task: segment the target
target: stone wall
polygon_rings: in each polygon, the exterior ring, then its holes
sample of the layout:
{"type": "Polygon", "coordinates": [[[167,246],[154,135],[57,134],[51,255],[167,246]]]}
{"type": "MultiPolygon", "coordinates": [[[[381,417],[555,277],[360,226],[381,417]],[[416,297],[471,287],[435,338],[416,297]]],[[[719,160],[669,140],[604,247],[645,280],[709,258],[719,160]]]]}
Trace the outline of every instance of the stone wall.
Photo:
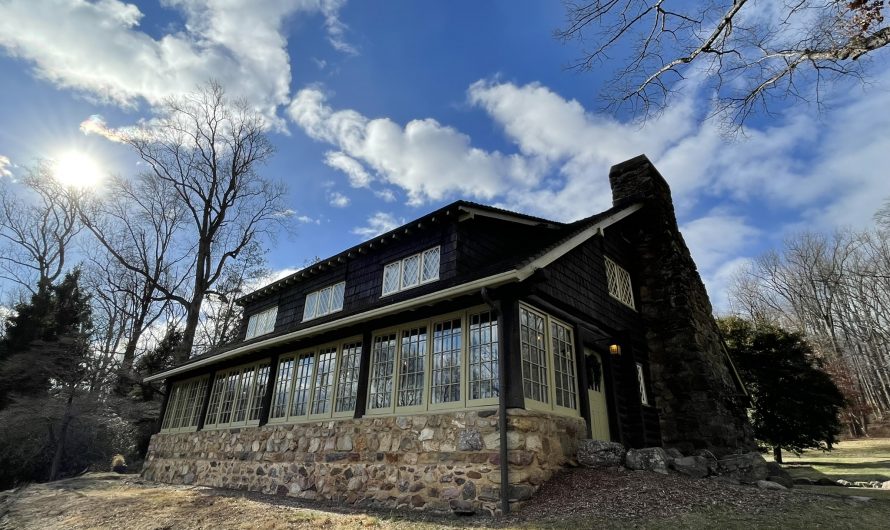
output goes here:
{"type": "MultiPolygon", "coordinates": [[[[171,434],[161,433],[153,436],[143,470],[145,478],[159,481],[241,489],[308,499],[323,499],[358,504],[370,503],[384,506],[449,511],[458,507],[493,513],[500,512],[500,442],[497,409],[419,415],[354,419],[171,434]]],[[[510,500],[517,505],[530,497],[555,470],[574,458],[578,441],[585,436],[584,420],[544,414],[512,408],[508,412],[508,462],[510,469],[510,500]]]]}
{"type": "Polygon", "coordinates": [[[663,444],[687,453],[705,449],[718,455],[753,450],[752,432],[745,411],[745,399],[723,348],[707,292],[678,227],[668,184],[644,155],[614,166],[609,172],[614,204],[644,203],[644,208],[624,225],[637,255],[640,310],[645,325],[652,387],[659,413],[663,444]]]}

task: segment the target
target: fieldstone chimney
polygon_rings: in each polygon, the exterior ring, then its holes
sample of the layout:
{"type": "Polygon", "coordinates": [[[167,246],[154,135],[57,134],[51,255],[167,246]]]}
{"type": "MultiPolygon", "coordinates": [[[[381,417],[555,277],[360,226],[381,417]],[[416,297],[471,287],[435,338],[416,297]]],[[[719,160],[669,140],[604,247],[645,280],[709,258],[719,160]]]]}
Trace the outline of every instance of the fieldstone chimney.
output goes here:
{"type": "Polygon", "coordinates": [[[669,186],[644,154],[611,167],[609,176],[614,205],[644,202],[644,207],[630,224],[629,231],[638,258],[640,309],[647,331],[646,341],[649,351],[651,381],[660,418],[664,447],[674,447],[687,453],[705,449],[719,455],[754,449],[752,430],[746,416],[744,389],[722,344],[706,290],[678,227],[669,186]]]}

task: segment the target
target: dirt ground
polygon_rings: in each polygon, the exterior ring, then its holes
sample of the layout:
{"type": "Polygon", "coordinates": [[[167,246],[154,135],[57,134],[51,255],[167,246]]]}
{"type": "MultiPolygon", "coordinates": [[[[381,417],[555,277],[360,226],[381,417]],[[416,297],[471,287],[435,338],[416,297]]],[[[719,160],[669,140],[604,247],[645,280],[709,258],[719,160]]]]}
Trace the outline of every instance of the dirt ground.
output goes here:
{"type": "Polygon", "coordinates": [[[760,490],[749,486],[738,486],[711,479],[695,480],[676,475],[574,469],[549,482],[519,514],[498,518],[474,516],[433,515],[421,512],[353,508],[329,503],[310,503],[287,498],[192,486],[172,486],[145,481],[137,476],[94,472],[81,477],[0,493],[0,529],[64,529],[123,528],[135,530],[199,529],[358,528],[453,528],[470,526],[484,528],[596,528],[608,527],[665,528],[725,527],[729,528],[772,527],[795,528],[881,528],[890,518],[890,500],[871,500],[791,490],[777,492],[760,490]]]}

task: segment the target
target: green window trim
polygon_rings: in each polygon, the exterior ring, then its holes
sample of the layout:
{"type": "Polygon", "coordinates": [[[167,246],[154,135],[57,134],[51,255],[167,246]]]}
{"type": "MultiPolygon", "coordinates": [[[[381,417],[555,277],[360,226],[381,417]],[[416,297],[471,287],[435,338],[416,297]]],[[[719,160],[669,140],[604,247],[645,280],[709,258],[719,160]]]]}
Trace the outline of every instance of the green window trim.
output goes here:
{"type": "Polygon", "coordinates": [[[259,418],[262,407],[262,401],[269,383],[270,373],[270,359],[263,360],[241,365],[217,372],[215,376],[204,424],[204,430],[223,429],[259,425],[259,418]]]}
{"type": "Polygon", "coordinates": [[[171,388],[170,394],[162,423],[161,433],[193,432],[197,430],[197,426],[207,388],[209,377],[205,375],[192,378],[174,383],[171,388]]]}

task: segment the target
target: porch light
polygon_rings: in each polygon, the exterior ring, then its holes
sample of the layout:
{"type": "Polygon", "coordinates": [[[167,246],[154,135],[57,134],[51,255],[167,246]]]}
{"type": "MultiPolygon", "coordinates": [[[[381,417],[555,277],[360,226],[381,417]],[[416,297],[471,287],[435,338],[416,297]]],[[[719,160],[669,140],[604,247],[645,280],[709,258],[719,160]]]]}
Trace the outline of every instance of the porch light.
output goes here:
{"type": "Polygon", "coordinates": [[[621,349],[620,345],[616,344],[610,344],[609,347],[609,351],[611,355],[616,356],[620,356],[621,354],[621,349]]]}

